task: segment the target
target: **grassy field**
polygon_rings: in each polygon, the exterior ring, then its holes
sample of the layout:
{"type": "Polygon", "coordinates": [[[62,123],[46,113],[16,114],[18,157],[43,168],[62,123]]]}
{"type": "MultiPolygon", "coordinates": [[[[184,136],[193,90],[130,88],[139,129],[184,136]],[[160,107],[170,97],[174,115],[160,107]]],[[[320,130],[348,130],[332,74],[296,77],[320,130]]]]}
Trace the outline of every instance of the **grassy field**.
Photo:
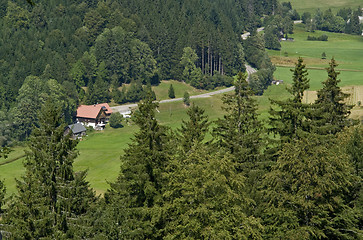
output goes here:
{"type": "Polygon", "coordinates": [[[174,89],[175,95],[176,98],[180,98],[183,97],[183,96],[186,91],[191,95],[189,96],[201,94],[208,92],[209,91],[204,90],[196,89],[187,84],[186,83],[173,80],[168,80],[170,81],[163,81],[157,86],[152,87],[152,88],[156,95],[157,100],[160,100],[169,99],[168,95],[168,91],[170,87],[171,83],[172,84],[174,89]]]}
{"type": "Polygon", "coordinates": [[[340,86],[356,86],[363,85],[363,37],[344,34],[332,33],[317,31],[314,33],[309,33],[305,32],[303,24],[295,25],[294,34],[289,35],[295,40],[292,42],[281,42],[282,47],[280,51],[268,50],[272,61],[277,67],[275,74],[275,79],[281,79],[288,83],[291,83],[292,74],[290,69],[293,69],[298,57],[303,57],[308,70],[310,82],[310,90],[317,90],[322,87],[321,82],[326,80],[327,77],[327,73],[325,69],[328,65],[331,58],[334,57],[338,65],[337,70],[341,72],[340,76],[341,82],[340,86]],[[306,39],[308,35],[315,36],[319,36],[325,33],[329,38],[327,42],[313,41],[307,41],[306,39]],[[327,55],[327,59],[321,59],[321,56],[324,51],[327,55]]]}
{"type": "MultiPolygon", "coordinates": [[[[339,10],[337,9],[352,7],[350,8],[355,8],[360,6],[363,7],[363,4],[361,0],[328,0],[330,1],[324,0],[289,0],[291,3],[294,9],[296,9],[299,13],[308,12],[315,12],[317,8],[321,8],[319,9],[324,10],[331,8],[335,13],[339,10]]],[[[288,1],[282,0],[279,1],[282,2],[286,2],[288,1]]]]}
{"type": "MultiPolygon", "coordinates": [[[[269,99],[286,99],[289,95],[285,88],[291,83],[292,74],[290,70],[294,68],[294,64],[299,56],[304,57],[304,61],[307,65],[310,79],[310,90],[306,93],[304,101],[313,102],[317,90],[321,87],[321,82],[328,78],[325,69],[328,65],[330,59],[333,55],[339,64],[338,68],[341,72],[341,85],[346,92],[351,93],[351,98],[348,100],[349,104],[355,104],[359,101],[363,102],[363,38],[358,36],[352,36],[341,34],[328,33],[317,31],[314,35],[319,36],[324,33],[329,36],[329,42],[310,42],[306,41],[307,34],[301,25],[296,27],[295,34],[291,35],[295,40],[294,42],[282,42],[282,51],[268,51],[277,67],[275,78],[284,80],[285,84],[277,86],[273,85],[268,88],[263,96],[256,97],[259,107],[258,111],[261,120],[267,120],[270,106],[269,99]],[[321,60],[321,52],[326,52],[328,60],[321,60]],[[286,58],[284,52],[288,54],[286,58]]],[[[109,186],[107,182],[114,181],[119,173],[121,161],[120,157],[138,127],[134,125],[126,125],[122,129],[112,129],[108,127],[104,131],[91,133],[78,144],[79,155],[74,164],[74,170],[88,170],[87,179],[98,194],[104,193],[109,186]]],[[[5,179],[8,195],[15,192],[15,177],[19,178],[24,171],[22,165],[24,147],[16,147],[7,160],[0,159],[0,179],[5,179]],[[19,159],[5,165],[5,161],[19,159]]],[[[182,119],[187,119],[186,106],[181,102],[164,103],[160,105],[155,117],[163,124],[175,129],[180,127],[182,119]]],[[[186,90],[193,96],[207,91],[197,90],[181,82],[173,81],[163,81],[159,86],[153,88],[159,100],[167,99],[169,86],[173,84],[176,97],[182,97],[186,90]]],[[[212,97],[191,100],[196,104],[203,107],[210,120],[215,120],[223,115],[221,95],[216,95],[212,97]]],[[[355,107],[352,112],[352,118],[363,118],[363,107],[355,107]]]]}

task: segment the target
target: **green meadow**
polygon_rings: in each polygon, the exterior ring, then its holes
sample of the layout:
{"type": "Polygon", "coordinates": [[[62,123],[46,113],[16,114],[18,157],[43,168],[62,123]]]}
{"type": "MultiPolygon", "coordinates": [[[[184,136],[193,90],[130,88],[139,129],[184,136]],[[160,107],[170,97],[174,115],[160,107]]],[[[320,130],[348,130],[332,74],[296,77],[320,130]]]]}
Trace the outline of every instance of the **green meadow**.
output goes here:
{"type": "MultiPolygon", "coordinates": [[[[315,12],[318,7],[322,10],[331,9],[335,12],[342,8],[349,8],[347,7],[356,8],[360,6],[363,7],[363,4],[361,0],[289,0],[289,2],[291,2],[293,8],[297,10],[299,13],[308,12],[315,12]]],[[[286,2],[288,1],[282,0],[279,1],[282,2],[286,2]]]]}
{"type": "Polygon", "coordinates": [[[327,79],[327,74],[325,68],[328,67],[329,61],[333,56],[338,64],[337,70],[341,72],[340,76],[341,82],[341,86],[363,85],[363,37],[337,33],[333,33],[318,31],[311,33],[305,32],[304,26],[302,23],[295,26],[294,33],[288,36],[294,38],[293,42],[284,41],[280,42],[282,47],[280,51],[269,50],[269,54],[273,62],[277,67],[275,74],[275,79],[281,79],[288,83],[291,83],[291,77],[292,77],[290,69],[293,69],[298,57],[302,57],[308,69],[311,90],[316,90],[322,87],[321,82],[327,79]],[[320,41],[307,41],[307,36],[320,36],[325,33],[328,37],[328,41],[324,42],[320,41]],[[326,59],[322,59],[322,53],[326,52],[326,59]]]}
{"type": "MultiPolygon", "coordinates": [[[[307,95],[314,96],[316,90],[322,87],[321,82],[327,78],[326,68],[332,56],[337,60],[341,74],[341,86],[350,91],[353,95],[351,103],[355,103],[359,100],[363,102],[363,46],[363,38],[359,36],[351,36],[343,34],[329,33],[324,32],[306,33],[302,25],[298,25],[295,29],[295,33],[289,36],[294,38],[295,42],[282,42],[282,51],[268,51],[276,67],[275,78],[284,80],[284,84],[276,86],[272,85],[265,92],[263,96],[256,97],[258,105],[258,111],[261,120],[267,120],[270,106],[269,99],[286,99],[289,95],[285,87],[292,83],[292,72],[289,70],[294,68],[294,64],[299,56],[303,57],[308,68],[311,90],[307,95]],[[305,41],[308,34],[316,36],[326,33],[329,37],[328,42],[305,41]],[[322,52],[326,53],[327,59],[321,59],[322,52]]],[[[128,123],[124,122],[125,127],[118,129],[112,129],[108,125],[104,131],[96,131],[89,133],[78,145],[79,155],[74,164],[75,171],[88,170],[87,179],[98,194],[104,193],[109,186],[108,182],[114,181],[119,173],[122,160],[120,158],[137,128],[131,121],[128,123]]],[[[0,178],[5,180],[8,195],[14,193],[16,184],[14,178],[20,178],[24,170],[22,166],[24,147],[15,147],[7,159],[0,159],[0,178]]],[[[156,117],[162,124],[170,127],[175,130],[180,127],[182,120],[188,118],[186,113],[187,107],[180,101],[178,102],[164,103],[159,106],[156,113],[156,117]]],[[[203,94],[207,91],[197,90],[184,83],[176,81],[162,81],[160,85],[153,88],[158,100],[168,99],[168,88],[173,84],[176,97],[183,97],[184,92],[188,91],[191,95],[203,94]]],[[[221,94],[208,98],[192,99],[193,103],[204,108],[211,121],[223,116],[221,94]]],[[[352,115],[356,118],[361,118],[363,114],[363,109],[356,107],[352,115]]],[[[305,101],[310,102],[311,98],[305,101]]]]}

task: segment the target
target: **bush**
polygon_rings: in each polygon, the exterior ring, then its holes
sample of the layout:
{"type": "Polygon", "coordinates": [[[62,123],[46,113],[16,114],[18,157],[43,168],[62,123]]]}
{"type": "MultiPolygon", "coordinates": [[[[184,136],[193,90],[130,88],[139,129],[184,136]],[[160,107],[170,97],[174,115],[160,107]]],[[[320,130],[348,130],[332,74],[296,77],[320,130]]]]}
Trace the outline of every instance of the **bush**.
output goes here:
{"type": "Polygon", "coordinates": [[[185,92],[184,94],[183,101],[185,105],[190,106],[190,97],[188,92],[185,92]]]}
{"type": "Polygon", "coordinates": [[[119,112],[115,112],[111,114],[109,122],[110,126],[110,127],[115,128],[121,128],[123,127],[122,123],[123,117],[119,112]]]}
{"type": "Polygon", "coordinates": [[[318,37],[312,36],[308,36],[307,39],[309,41],[328,41],[328,36],[324,34],[318,37]]]}

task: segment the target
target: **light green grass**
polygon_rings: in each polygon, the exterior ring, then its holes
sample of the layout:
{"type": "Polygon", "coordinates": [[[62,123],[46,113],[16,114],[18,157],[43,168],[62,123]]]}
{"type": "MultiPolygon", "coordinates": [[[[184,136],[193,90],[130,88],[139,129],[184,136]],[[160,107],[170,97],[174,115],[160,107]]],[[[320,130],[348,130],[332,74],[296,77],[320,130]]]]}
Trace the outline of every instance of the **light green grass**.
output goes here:
{"type": "Polygon", "coordinates": [[[157,86],[152,87],[152,88],[156,95],[157,100],[160,100],[169,99],[168,92],[169,88],[172,83],[174,89],[175,95],[176,98],[180,98],[183,97],[185,92],[187,91],[190,95],[190,96],[195,95],[206,93],[208,91],[204,90],[196,89],[187,84],[186,83],[173,80],[168,80],[170,81],[163,81],[157,86]]]}
{"type": "Polygon", "coordinates": [[[328,65],[331,58],[334,57],[334,58],[338,64],[337,70],[341,72],[339,76],[341,80],[341,86],[363,85],[363,37],[337,33],[333,33],[318,31],[314,33],[306,33],[302,24],[295,26],[294,34],[289,35],[294,38],[294,42],[281,42],[282,47],[281,51],[268,51],[271,57],[273,62],[277,67],[275,74],[276,79],[281,79],[288,83],[291,83],[292,74],[289,70],[294,68],[294,64],[297,60],[298,57],[303,57],[308,70],[310,82],[310,90],[316,90],[322,87],[321,82],[326,80],[327,76],[327,73],[325,69],[328,65]],[[307,41],[306,39],[308,35],[315,36],[319,36],[325,33],[329,37],[327,42],[315,41],[307,41]],[[327,55],[327,59],[323,60],[321,56],[324,51],[327,55]],[[283,56],[286,51],[289,57],[283,56]]]}
{"type": "MultiPolygon", "coordinates": [[[[314,13],[318,7],[322,10],[325,10],[331,8],[336,13],[338,9],[351,7],[352,8],[356,8],[360,6],[363,7],[363,4],[361,0],[289,0],[291,3],[293,8],[297,10],[300,13],[306,12],[310,12],[314,13]]],[[[282,2],[286,2],[288,1],[282,0],[279,1],[282,2]]]]}

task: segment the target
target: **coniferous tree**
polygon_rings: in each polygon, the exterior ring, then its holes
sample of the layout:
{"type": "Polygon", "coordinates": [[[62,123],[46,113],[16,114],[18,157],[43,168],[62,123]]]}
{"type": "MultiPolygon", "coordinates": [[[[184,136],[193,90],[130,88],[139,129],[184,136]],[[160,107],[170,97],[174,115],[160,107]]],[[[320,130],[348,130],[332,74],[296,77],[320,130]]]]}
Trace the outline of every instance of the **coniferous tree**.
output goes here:
{"type": "Polygon", "coordinates": [[[155,117],[155,109],[158,103],[153,103],[151,97],[139,103],[139,109],[134,115],[134,121],[139,126],[140,130],[136,133],[133,141],[125,151],[125,154],[121,157],[122,163],[120,174],[115,182],[110,184],[110,188],[105,194],[105,211],[106,215],[101,220],[109,224],[100,223],[100,236],[104,236],[110,239],[153,239],[157,238],[162,223],[160,213],[158,209],[163,183],[163,172],[168,161],[168,148],[167,146],[168,138],[165,127],[159,125],[155,117]]]}
{"type": "Polygon", "coordinates": [[[86,171],[74,173],[73,168],[73,162],[77,155],[76,147],[77,141],[71,140],[69,135],[64,136],[65,125],[60,108],[56,106],[55,102],[49,99],[41,109],[39,113],[39,126],[33,130],[28,146],[29,150],[26,154],[26,160],[24,161],[25,175],[19,180],[17,180],[17,187],[18,193],[10,203],[6,214],[4,220],[10,234],[10,238],[17,239],[37,239],[46,238],[59,239],[74,238],[88,236],[87,220],[86,216],[96,199],[94,194],[85,180],[86,175],[86,171]]]}
{"type": "Polygon", "coordinates": [[[162,231],[165,239],[261,239],[262,226],[257,218],[246,214],[247,209],[251,206],[252,201],[243,191],[245,178],[240,174],[236,172],[236,163],[227,152],[216,152],[205,145],[196,144],[192,146],[188,154],[175,157],[168,167],[166,186],[163,196],[164,197],[163,212],[165,226],[162,231]]]}
{"type": "Polygon", "coordinates": [[[348,119],[352,106],[346,104],[344,101],[350,94],[343,93],[342,89],[338,85],[341,80],[337,78],[340,73],[335,70],[338,65],[333,57],[327,69],[328,76],[327,80],[323,82],[323,88],[317,91],[317,99],[314,104],[314,110],[310,114],[311,121],[310,124],[312,127],[312,131],[320,135],[335,134],[351,123],[348,119]]]}
{"type": "Polygon", "coordinates": [[[168,93],[169,98],[175,98],[175,94],[174,89],[172,83],[169,88],[168,93]]]}
{"type": "Polygon", "coordinates": [[[184,152],[188,152],[194,145],[199,144],[204,140],[205,136],[209,129],[210,124],[206,115],[204,115],[205,110],[193,104],[187,111],[189,117],[189,121],[182,120],[182,125],[179,130],[180,136],[179,135],[180,142],[179,142],[184,152]]]}
{"type": "Polygon", "coordinates": [[[3,204],[4,206],[5,200],[6,188],[3,181],[0,178],[0,215],[1,217],[2,209],[3,204]]]}
{"type": "Polygon", "coordinates": [[[244,169],[243,165],[253,165],[259,157],[261,140],[262,126],[260,122],[257,118],[257,105],[254,99],[252,98],[253,94],[246,81],[247,75],[240,72],[237,77],[234,94],[226,95],[223,97],[224,109],[226,113],[222,119],[218,119],[216,123],[216,127],[213,134],[217,140],[217,145],[227,149],[235,158],[235,159],[240,165],[238,166],[240,170],[244,169]]]}
{"type": "Polygon", "coordinates": [[[191,105],[190,104],[190,96],[188,92],[187,91],[184,93],[183,100],[184,104],[187,106],[191,105]]]}
{"type": "Polygon", "coordinates": [[[309,80],[307,77],[308,74],[304,63],[302,58],[299,58],[293,71],[293,82],[292,87],[288,90],[293,97],[283,101],[279,100],[270,100],[272,104],[276,105],[277,109],[271,108],[269,112],[271,116],[270,119],[270,125],[272,126],[269,131],[280,136],[280,142],[282,143],[291,141],[293,139],[297,139],[301,138],[306,128],[305,118],[306,112],[308,105],[302,103],[303,94],[305,90],[309,89],[309,80]]]}
{"type": "Polygon", "coordinates": [[[339,145],[334,142],[327,143],[313,133],[305,138],[286,143],[281,151],[278,159],[271,172],[265,176],[265,182],[266,190],[264,195],[267,206],[265,206],[264,219],[267,239],[355,239],[359,238],[359,230],[357,230],[357,217],[351,204],[346,198],[350,195],[351,188],[357,180],[347,155],[339,149],[339,145]]]}

